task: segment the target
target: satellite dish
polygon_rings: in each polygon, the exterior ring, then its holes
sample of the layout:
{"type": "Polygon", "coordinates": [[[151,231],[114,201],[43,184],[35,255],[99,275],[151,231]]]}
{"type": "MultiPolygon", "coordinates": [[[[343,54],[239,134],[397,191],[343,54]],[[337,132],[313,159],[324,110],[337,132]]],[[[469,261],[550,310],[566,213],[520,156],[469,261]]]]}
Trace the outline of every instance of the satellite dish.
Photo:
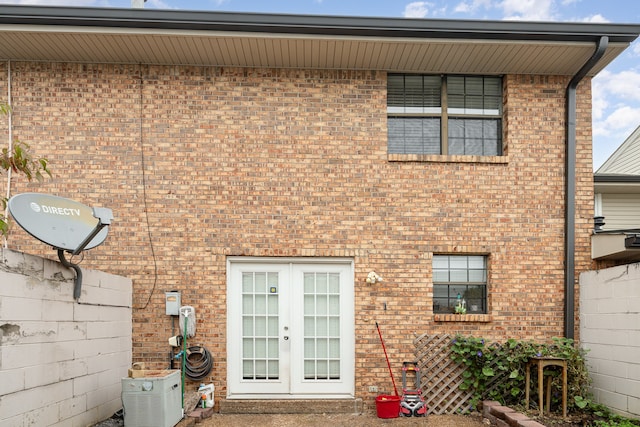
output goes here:
{"type": "MultiPolygon", "coordinates": [[[[94,214],[93,209],[73,200],[51,195],[34,193],[23,193],[12,197],[8,203],[9,209],[14,219],[27,233],[46,244],[58,249],[74,252],[93,231],[100,220],[94,214]]],[[[107,236],[109,226],[105,226],[82,250],[95,247],[103,243],[107,236]]]]}
{"type": "Polygon", "coordinates": [[[111,210],[106,208],[91,208],[73,200],[51,195],[35,193],[23,193],[12,197],[8,203],[9,211],[17,223],[29,234],[42,242],[51,246],[58,250],[58,256],[63,265],[76,271],[76,284],[74,290],[74,298],[79,299],[82,276],[81,271],[77,264],[70,263],[64,256],[65,251],[77,255],[86,249],[91,249],[103,243],[107,236],[110,223],[113,218],[111,210]]]}

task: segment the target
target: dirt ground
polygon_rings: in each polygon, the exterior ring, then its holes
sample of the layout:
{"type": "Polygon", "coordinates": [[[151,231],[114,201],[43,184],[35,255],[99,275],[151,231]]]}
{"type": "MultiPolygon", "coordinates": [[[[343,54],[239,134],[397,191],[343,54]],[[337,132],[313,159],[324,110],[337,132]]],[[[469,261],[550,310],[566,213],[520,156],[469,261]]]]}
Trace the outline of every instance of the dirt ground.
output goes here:
{"type": "MultiPolygon", "coordinates": [[[[381,426],[426,427],[488,427],[479,415],[464,416],[460,415],[432,415],[422,418],[401,418],[383,419],[379,418],[373,413],[366,413],[358,415],[352,414],[271,414],[265,415],[257,414],[220,414],[216,413],[211,418],[205,419],[195,425],[201,427],[251,427],[255,426],[266,427],[330,427],[339,426],[358,427],[381,426]]],[[[118,427],[123,426],[122,419],[113,418],[95,425],[95,427],[118,427]]]]}
{"type": "Polygon", "coordinates": [[[361,415],[349,414],[294,414],[260,415],[216,414],[196,425],[203,427],[227,427],[240,426],[247,427],[251,426],[270,427],[325,427],[342,426],[357,427],[380,426],[427,427],[487,427],[488,424],[483,424],[482,419],[478,416],[444,415],[432,415],[421,418],[402,418],[382,419],[373,414],[366,413],[361,415]]]}

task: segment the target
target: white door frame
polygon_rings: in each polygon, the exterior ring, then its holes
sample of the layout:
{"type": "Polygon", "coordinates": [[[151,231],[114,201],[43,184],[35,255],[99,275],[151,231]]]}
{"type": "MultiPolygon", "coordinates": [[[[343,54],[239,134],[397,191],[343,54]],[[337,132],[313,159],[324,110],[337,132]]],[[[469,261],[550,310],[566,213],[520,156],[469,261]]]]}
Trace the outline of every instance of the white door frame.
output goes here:
{"type": "Polygon", "coordinates": [[[289,258],[267,257],[228,257],[227,262],[227,399],[267,399],[271,398],[284,399],[315,398],[353,398],[355,391],[355,374],[354,287],[353,258],[289,258]],[[301,338],[301,312],[302,301],[291,301],[297,290],[279,294],[280,316],[284,325],[292,326],[289,332],[280,330],[280,358],[290,363],[290,371],[282,372],[278,381],[251,381],[251,387],[243,386],[241,378],[242,367],[240,329],[238,318],[241,314],[241,292],[236,292],[233,287],[237,285],[243,271],[254,271],[258,265],[261,271],[277,271],[281,279],[290,282],[299,281],[301,276],[294,278],[293,274],[301,274],[301,268],[308,268],[312,271],[327,271],[332,267],[340,271],[344,278],[340,291],[341,309],[340,343],[341,341],[340,368],[341,378],[337,381],[323,383],[311,381],[306,382],[302,377],[303,351],[302,339],[296,339],[296,334],[301,338]],[[285,335],[291,335],[292,339],[285,339],[285,335]],[[289,319],[289,315],[299,317],[289,319]]]}

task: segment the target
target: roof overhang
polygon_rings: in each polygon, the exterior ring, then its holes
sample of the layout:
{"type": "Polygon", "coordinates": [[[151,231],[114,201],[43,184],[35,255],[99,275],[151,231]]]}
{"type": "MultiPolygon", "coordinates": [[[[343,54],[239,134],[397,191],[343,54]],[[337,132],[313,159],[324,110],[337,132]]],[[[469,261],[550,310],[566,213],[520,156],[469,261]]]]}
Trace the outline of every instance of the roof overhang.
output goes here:
{"type": "Polygon", "coordinates": [[[617,174],[594,174],[594,189],[595,193],[606,194],[640,194],[640,175],[617,174]]]}
{"type": "Polygon", "coordinates": [[[592,253],[592,259],[597,260],[609,260],[631,262],[635,262],[640,261],[640,234],[617,232],[612,233],[604,233],[592,235],[591,247],[592,253]]]}
{"type": "Polygon", "coordinates": [[[620,54],[640,33],[640,26],[628,24],[558,23],[504,21],[427,20],[419,19],[262,14],[162,10],[14,6],[4,5],[0,13],[0,60],[63,62],[226,66],[240,67],[373,70],[394,72],[500,74],[574,75],[593,53],[595,43],[603,36],[609,37],[609,47],[604,56],[590,72],[594,76],[620,54]]]}

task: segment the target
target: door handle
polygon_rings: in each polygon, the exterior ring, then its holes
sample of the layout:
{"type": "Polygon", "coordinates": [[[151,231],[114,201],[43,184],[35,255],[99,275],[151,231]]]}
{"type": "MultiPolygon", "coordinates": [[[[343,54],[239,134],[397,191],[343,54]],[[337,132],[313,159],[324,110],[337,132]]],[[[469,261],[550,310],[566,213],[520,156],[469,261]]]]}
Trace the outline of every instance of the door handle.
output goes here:
{"type": "Polygon", "coordinates": [[[289,339],[289,337],[288,336],[284,336],[284,339],[285,341],[289,339]]]}

